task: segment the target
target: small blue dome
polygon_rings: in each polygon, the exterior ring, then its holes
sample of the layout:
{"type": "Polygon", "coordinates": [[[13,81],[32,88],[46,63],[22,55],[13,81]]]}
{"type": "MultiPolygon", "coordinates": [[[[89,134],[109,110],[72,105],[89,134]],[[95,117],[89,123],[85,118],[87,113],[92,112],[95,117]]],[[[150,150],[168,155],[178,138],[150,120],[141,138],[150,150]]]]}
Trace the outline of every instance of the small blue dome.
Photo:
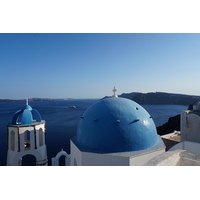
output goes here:
{"type": "Polygon", "coordinates": [[[86,110],[84,114],[81,118],[77,131],[77,135],[73,139],[73,141],[81,151],[91,152],[98,153],[107,153],[122,152],[135,151],[147,149],[157,144],[158,140],[158,137],[155,125],[152,118],[146,110],[141,106],[134,101],[123,98],[106,98],[96,103],[86,110]]]}
{"type": "Polygon", "coordinates": [[[12,120],[11,125],[30,125],[37,122],[41,122],[42,120],[40,115],[38,111],[34,109],[32,109],[32,107],[27,104],[24,108],[25,109],[18,110],[13,116],[12,120]]]}

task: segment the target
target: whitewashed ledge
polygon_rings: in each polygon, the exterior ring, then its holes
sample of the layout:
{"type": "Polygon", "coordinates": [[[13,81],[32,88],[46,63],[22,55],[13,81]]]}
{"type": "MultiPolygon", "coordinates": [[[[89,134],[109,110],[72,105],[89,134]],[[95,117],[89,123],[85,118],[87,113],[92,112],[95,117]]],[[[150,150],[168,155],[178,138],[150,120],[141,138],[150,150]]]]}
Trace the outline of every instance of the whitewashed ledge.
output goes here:
{"type": "Polygon", "coordinates": [[[145,166],[174,166],[178,165],[178,164],[180,160],[180,153],[186,150],[177,149],[179,150],[165,152],[161,154],[156,156],[152,159],[148,161],[148,162],[143,165],[145,166]]]}
{"type": "Polygon", "coordinates": [[[159,155],[150,160],[143,165],[145,166],[200,166],[200,155],[198,154],[189,152],[185,150],[177,149],[178,150],[170,151],[166,152],[159,155]]]}

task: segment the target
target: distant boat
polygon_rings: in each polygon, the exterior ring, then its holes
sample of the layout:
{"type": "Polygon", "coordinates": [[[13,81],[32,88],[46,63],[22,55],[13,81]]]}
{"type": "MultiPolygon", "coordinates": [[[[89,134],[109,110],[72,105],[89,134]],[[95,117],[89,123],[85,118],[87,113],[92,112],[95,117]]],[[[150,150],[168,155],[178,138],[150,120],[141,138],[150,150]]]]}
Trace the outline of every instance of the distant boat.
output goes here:
{"type": "Polygon", "coordinates": [[[76,108],[76,106],[69,106],[69,108],[76,108]]]}

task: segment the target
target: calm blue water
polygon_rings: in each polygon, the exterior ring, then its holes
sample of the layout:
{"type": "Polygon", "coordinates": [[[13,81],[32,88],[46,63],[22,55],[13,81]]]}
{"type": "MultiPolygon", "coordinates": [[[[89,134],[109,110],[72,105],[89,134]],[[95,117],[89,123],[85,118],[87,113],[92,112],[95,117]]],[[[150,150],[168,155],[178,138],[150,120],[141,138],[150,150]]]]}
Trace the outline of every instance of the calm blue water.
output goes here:
{"type": "MultiPolygon", "coordinates": [[[[32,102],[29,102],[29,105],[40,112],[42,119],[46,121],[46,133],[47,149],[49,164],[51,163],[51,158],[56,156],[56,155],[62,148],[68,153],[70,153],[69,144],[69,139],[76,134],[76,130],[81,116],[85,111],[88,107],[97,102],[99,100],[94,100],[78,99],[80,100],[56,101],[32,102]],[[69,108],[69,106],[76,106],[76,108],[69,108]]],[[[6,165],[7,147],[7,125],[11,120],[14,113],[25,106],[25,102],[21,102],[19,103],[0,103],[0,158],[0,165],[6,165]]],[[[162,125],[167,122],[169,117],[179,114],[181,110],[187,109],[187,106],[177,105],[142,105],[149,113],[153,117],[156,127],[162,125]]]]}

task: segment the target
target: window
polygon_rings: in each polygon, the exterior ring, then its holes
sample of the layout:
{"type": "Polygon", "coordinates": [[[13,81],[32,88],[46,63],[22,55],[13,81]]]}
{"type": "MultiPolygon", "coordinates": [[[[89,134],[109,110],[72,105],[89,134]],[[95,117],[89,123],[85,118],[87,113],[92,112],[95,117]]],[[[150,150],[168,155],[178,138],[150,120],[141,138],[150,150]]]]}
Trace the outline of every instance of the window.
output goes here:
{"type": "Polygon", "coordinates": [[[15,133],[13,130],[10,134],[10,138],[11,142],[10,140],[11,144],[10,149],[11,151],[15,151],[15,133]]]}
{"type": "Polygon", "coordinates": [[[39,130],[39,146],[42,146],[44,142],[43,139],[43,131],[41,127],[39,130]]]}
{"type": "Polygon", "coordinates": [[[30,149],[30,130],[29,132],[28,130],[24,132],[24,146],[26,150],[30,149]]]}

